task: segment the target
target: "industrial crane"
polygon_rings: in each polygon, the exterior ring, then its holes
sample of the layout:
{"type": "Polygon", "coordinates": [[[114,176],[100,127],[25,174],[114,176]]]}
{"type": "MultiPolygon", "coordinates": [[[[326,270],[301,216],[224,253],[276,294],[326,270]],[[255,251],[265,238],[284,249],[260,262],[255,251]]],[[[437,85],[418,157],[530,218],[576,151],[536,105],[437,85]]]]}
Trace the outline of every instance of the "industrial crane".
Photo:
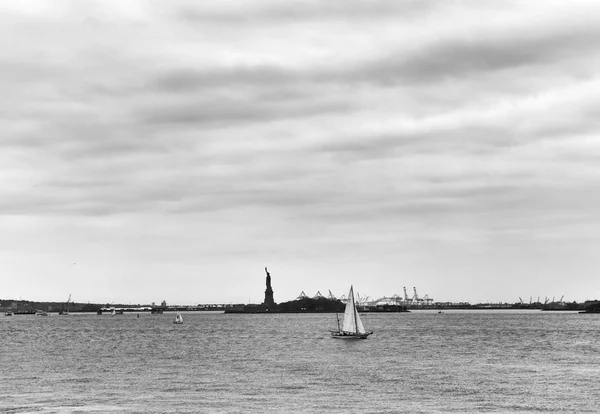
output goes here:
{"type": "Polygon", "coordinates": [[[411,303],[412,301],[412,299],[408,297],[408,296],[407,292],[406,287],[403,287],[404,292],[404,296],[405,300],[407,303],[411,303]]]}
{"type": "Polygon", "coordinates": [[[431,305],[434,300],[433,298],[429,298],[428,294],[425,294],[425,295],[422,300],[424,301],[425,305],[427,305],[427,306],[431,305]]]}
{"type": "Polygon", "coordinates": [[[416,301],[418,303],[423,301],[423,299],[418,296],[416,289],[416,287],[413,287],[414,294],[413,301],[416,301]]]}
{"type": "Polygon", "coordinates": [[[366,295],[361,297],[359,293],[358,292],[356,293],[358,305],[364,305],[370,298],[370,297],[366,295]]]}

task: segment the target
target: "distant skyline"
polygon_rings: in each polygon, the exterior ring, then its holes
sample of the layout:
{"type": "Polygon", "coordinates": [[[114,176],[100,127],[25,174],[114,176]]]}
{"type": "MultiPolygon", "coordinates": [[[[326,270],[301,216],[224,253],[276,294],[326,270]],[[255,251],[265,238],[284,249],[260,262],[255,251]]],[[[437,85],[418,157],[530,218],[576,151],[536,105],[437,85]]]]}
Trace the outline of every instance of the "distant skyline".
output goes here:
{"type": "Polygon", "coordinates": [[[437,301],[512,302],[546,297],[574,301],[600,298],[600,116],[600,4],[593,1],[434,2],[429,0],[296,2],[252,1],[206,3],[191,1],[39,1],[11,0],[3,2],[0,18],[0,222],[0,298],[58,301],[130,303],[260,303],[265,295],[265,265],[270,269],[275,302],[293,300],[300,292],[345,295],[350,287],[373,298],[416,291],[437,301]]]}

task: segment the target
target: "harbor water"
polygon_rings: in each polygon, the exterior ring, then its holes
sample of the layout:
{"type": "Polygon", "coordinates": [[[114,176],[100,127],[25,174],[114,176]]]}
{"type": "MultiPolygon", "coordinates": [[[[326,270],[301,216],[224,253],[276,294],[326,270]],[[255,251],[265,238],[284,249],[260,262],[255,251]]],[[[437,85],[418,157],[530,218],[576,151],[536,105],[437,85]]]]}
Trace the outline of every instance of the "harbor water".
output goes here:
{"type": "Polygon", "coordinates": [[[416,311],[409,313],[367,313],[362,316],[365,327],[376,332],[366,340],[348,341],[332,339],[327,330],[336,328],[336,314],[227,314],[207,312],[184,312],[184,324],[173,324],[174,314],[151,315],[147,314],[102,315],[86,314],[0,317],[0,413],[188,413],[337,412],[341,413],[450,412],[600,412],[600,314],[589,315],[567,312],[515,311],[445,311],[440,314],[436,311],[416,311]]]}

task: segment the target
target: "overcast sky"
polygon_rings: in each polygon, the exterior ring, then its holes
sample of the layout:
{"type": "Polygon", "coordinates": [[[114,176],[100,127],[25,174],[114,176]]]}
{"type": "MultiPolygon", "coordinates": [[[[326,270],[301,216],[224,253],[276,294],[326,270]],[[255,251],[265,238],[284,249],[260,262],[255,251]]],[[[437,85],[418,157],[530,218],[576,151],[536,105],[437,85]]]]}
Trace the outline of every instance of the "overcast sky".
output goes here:
{"type": "Polygon", "coordinates": [[[403,286],[439,301],[504,302],[564,296],[567,301],[600,298],[600,5],[597,1],[299,1],[38,1],[8,0],[0,8],[0,298],[64,301],[70,293],[76,302],[262,303],[265,287],[264,267],[268,265],[277,303],[294,299],[302,292],[343,295],[352,283],[361,296],[379,297],[402,293],[403,286]]]}

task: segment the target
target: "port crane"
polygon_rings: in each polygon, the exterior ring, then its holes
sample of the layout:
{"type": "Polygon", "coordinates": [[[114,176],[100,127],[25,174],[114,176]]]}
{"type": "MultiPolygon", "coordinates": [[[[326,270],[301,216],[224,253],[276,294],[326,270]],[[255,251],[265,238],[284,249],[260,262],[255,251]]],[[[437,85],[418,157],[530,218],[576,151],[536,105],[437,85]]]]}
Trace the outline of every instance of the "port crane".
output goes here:
{"type": "Polygon", "coordinates": [[[362,305],[366,303],[370,298],[370,297],[366,295],[361,297],[359,293],[358,292],[356,293],[358,305],[362,305]]]}
{"type": "Polygon", "coordinates": [[[298,297],[297,296],[296,300],[300,300],[308,298],[307,297],[307,296],[303,290],[298,297]]]}
{"type": "Polygon", "coordinates": [[[418,296],[416,289],[416,287],[413,287],[414,294],[413,299],[413,301],[417,302],[417,304],[422,304],[424,300],[418,296]]]}
{"type": "Polygon", "coordinates": [[[403,286],[404,293],[404,297],[406,302],[408,303],[412,303],[412,299],[408,297],[407,291],[405,286],[404,288],[403,286]]]}
{"type": "Polygon", "coordinates": [[[428,294],[425,294],[424,298],[423,296],[423,300],[426,306],[431,305],[434,300],[432,299],[434,298],[429,298],[428,294]]]}

